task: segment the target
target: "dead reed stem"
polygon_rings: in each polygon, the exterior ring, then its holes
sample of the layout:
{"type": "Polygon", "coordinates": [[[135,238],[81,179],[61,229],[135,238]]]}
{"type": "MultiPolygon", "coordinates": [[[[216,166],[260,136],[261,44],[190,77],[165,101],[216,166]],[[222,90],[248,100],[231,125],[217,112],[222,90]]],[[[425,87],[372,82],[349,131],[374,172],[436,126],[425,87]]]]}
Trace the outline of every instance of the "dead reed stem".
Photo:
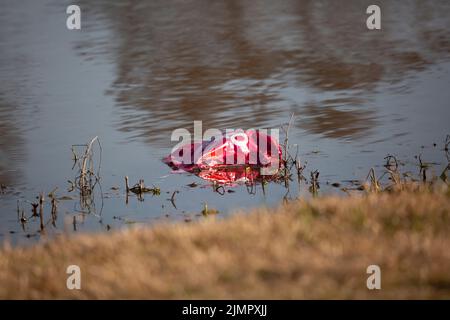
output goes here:
{"type": "Polygon", "coordinates": [[[43,208],[44,196],[42,192],[39,196],[39,208],[40,226],[40,230],[43,231],[44,231],[44,225],[43,212],[43,208]]]}

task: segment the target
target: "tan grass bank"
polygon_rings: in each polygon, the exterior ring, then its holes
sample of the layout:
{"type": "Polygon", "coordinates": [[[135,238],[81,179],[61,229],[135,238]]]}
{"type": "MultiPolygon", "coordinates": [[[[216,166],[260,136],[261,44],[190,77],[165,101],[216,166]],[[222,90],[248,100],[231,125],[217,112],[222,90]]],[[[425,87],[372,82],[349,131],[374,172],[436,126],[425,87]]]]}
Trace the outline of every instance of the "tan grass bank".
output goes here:
{"type": "Polygon", "coordinates": [[[250,214],[238,214],[222,221],[207,219],[203,223],[160,225],[152,228],[131,230],[110,234],[86,235],[63,238],[29,248],[5,249],[0,250],[0,298],[193,298],[442,298],[450,298],[450,192],[445,190],[372,194],[361,197],[323,197],[308,202],[297,201],[273,210],[260,209],[250,214]],[[372,264],[380,265],[382,275],[381,290],[368,290],[366,286],[366,267],[372,264]],[[66,267],[72,263],[81,267],[81,290],[68,290],[66,286],[66,267]]]}

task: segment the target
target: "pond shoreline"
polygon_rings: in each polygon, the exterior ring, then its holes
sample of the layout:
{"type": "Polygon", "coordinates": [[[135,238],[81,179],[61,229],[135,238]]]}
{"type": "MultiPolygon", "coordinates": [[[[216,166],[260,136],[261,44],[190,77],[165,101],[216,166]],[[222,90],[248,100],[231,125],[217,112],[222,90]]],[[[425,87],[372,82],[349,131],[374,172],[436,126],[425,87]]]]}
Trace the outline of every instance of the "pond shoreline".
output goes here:
{"type": "Polygon", "coordinates": [[[366,195],[345,197],[325,196],[309,200],[296,200],[280,206],[275,210],[262,208],[254,210],[249,214],[236,214],[225,220],[217,220],[212,216],[202,221],[189,224],[157,224],[149,228],[136,228],[105,234],[63,236],[26,248],[3,248],[0,252],[0,297],[5,299],[23,299],[74,298],[87,299],[120,298],[169,299],[192,298],[266,299],[339,298],[444,298],[450,295],[450,256],[447,249],[450,244],[450,190],[443,184],[439,186],[403,185],[400,190],[367,193],[366,195]],[[366,286],[368,265],[379,265],[382,273],[382,290],[368,290],[366,286]],[[69,290],[66,286],[67,275],[66,270],[69,265],[79,265],[81,272],[81,290],[69,290]]]}

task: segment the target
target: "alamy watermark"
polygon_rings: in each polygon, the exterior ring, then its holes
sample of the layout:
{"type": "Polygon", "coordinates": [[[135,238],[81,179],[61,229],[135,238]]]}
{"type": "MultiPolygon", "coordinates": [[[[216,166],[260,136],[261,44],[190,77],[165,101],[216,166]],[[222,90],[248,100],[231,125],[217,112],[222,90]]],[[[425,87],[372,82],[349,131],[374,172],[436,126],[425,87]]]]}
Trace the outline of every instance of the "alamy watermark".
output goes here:
{"type": "Polygon", "coordinates": [[[381,28],[381,10],[379,6],[377,5],[371,5],[367,7],[366,12],[366,13],[371,15],[366,19],[366,25],[369,30],[380,30],[381,28]]]}
{"type": "Polygon", "coordinates": [[[69,5],[66,10],[66,13],[69,14],[69,15],[66,21],[66,25],[67,29],[72,30],[80,30],[81,28],[81,10],[79,6],[77,5],[69,5]]]}

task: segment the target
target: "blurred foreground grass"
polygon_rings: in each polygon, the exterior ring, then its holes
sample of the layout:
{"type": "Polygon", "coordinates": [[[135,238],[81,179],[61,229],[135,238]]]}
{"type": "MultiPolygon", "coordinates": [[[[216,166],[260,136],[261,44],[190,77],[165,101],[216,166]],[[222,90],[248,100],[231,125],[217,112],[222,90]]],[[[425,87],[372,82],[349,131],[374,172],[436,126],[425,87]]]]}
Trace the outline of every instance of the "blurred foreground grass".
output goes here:
{"type": "Polygon", "coordinates": [[[0,252],[0,298],[176,298],[295,298],[450,298],[450,191],[445,188],[410,187],[406,190],[347,197],[321,197],[308,201],[300,200],[272,209],[260,209],[248,214],[237,214],[228,219],[218,221],[213,218],[197,223],[162,225],[103,234],[62,237],[28,248],[3,248],[0,252]],[[366,267],[372,264],[380,265],[382,275],[381,290],[368,290],[366,286],[366,267]],[[81,267],[81,290],[67,290],[66,285],[66,267],[73,264],[81,267]]]}

